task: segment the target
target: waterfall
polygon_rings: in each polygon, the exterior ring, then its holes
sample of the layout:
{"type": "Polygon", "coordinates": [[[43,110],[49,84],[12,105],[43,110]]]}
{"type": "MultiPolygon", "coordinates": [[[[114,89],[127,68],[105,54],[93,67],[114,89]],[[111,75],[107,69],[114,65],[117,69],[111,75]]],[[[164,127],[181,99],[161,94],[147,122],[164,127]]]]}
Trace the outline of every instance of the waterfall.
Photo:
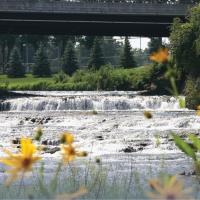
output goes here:
{"type": "Polygon", "coordinates": [[[89,95],[85,92],[88,95],[84,95],[78,96],[79,95],[61,96],[50,96],[26,97],[22,98],[10,99],[4,101],[0,103],[0,110],[3,111],[56,111],[81,110],[79,111],[90,110],[104,111],[115,110],[140,110],[144,109],[161,110],[176,110],[180,109],[178,100],[174,97],[168,96],[150,96],[132,95],[129,93],[121,95],[107,95],[103,94],[99,95],[97,94],[93,95],[89,95]]]}

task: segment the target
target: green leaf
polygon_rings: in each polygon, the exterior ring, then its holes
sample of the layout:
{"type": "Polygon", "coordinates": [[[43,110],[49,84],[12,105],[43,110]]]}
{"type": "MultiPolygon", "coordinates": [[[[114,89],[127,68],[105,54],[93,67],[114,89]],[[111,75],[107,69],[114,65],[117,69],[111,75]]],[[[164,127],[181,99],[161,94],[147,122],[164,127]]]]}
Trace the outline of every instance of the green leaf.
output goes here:
{"type": "Polygon", "coordinates": [[[189,136],[189,140],[193,143],[194,147],[199,151],[200,151],[200,139],[195,136],[194,134],[190,134],[189,136]]]}
{"type": "Polygon", "coordinates": [[[186,107],[186,103],[184,98],[179,98],[179,107],[181,108],[185,108],[186,107]]]}
{"type": "Polygon", "coordinates": [[[177,147],[182,151],[188,156],[192,158],[192,159],[196,161],[197,160],[195,152],[191,147],[178,136],[176,134],[172,134],[174,140],[177,147]]]}

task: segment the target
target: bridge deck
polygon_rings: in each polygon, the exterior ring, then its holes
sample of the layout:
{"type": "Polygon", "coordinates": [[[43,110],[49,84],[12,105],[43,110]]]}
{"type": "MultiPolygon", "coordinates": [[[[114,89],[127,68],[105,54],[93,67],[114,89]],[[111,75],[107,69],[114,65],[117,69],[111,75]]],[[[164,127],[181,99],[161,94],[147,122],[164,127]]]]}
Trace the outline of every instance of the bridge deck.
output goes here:
{"type": "Polygon", "coordinates": [[[70,2],[58,1],[50,2],[25,0],[0,0],[0,19],[1,33],[11,33],[56,34],[79,34],[112,35],[131,35],[152,36],[150,35],[167,36],[169,33],[169,27],[172,22],[174,17],[179,17],[183,18],[186,16],[188,9],[191,5],[187,4],[170,5],[164,4],[148,4],[126,3],[81,2],[70,2]]]}

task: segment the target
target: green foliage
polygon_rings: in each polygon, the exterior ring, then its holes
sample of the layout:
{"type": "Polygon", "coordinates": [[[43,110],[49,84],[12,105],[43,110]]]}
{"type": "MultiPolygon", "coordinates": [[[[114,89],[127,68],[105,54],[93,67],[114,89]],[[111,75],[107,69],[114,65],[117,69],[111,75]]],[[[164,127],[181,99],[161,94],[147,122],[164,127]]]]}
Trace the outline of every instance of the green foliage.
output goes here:
{"type": "Polygon", "coordinates": [[[174,141],[177,147],[188,156],[191,157],[195,162],[197,159],[195,152],[190,146],[190,145],[181,139],[178,135],[174,134],[172,134],[174,141]]]}
{"type": "Polygon", "coordinates": [[[88,66],[90,69],[94,69],[96,70],[100,69],[101,66],[105,64],[102,51],[100,44],[99,39],[96,37],[94,41],[93,46],[91,52],[90,58],[88,66]]]}
{"type": "Polygon", "coordinates": [[[68,81],[70,77],[62,71],[58,72],[60,73],[54,75],[53,78],[56,84],[57,83],[64,83],[68,82],[68,81]]]}
{"type": "Polygon", "coordinates": [[[184,98],[180,97],[179,98],[179,104],[180,108],[186,108],[186,102],[184,98]]]}
{"type": "Polygon", "coordinates": [[[177,67],[181,69],[182,73],[186,75],[190,75],[194,77],[198,77],[200,74],[200,69],[199,65],[200,61],[200,28],[199,30],[200,22],[200,5],[197,6],[191,9],[189,17],[187,22],[186,23],[182,23],[179,19],[175,19],[175,20],[171,29],[172,31],[170,38],[170,42],[171,46],[172,54],[177,65],[177,67]]]}
{"type": "Polygon", "coordinates": [[[125,68],[131,68],[136,67],[136,63],[133,56],[130,43],[127,36],[126,38],[125,36],[124,47],[123,52],[121,58],[121,66],[125,68]]]}
{"type": "Polygon", "coordinates": [[[35,58],[35,65],[33,67],[33,75],[37,77],[46,77],[51,75],[50,64],[48,61],[48,59],[46,55],[45,54],[44,46],[41,44],[39,48],[36,53],[35,58]]]}
{"type": "Polygon", "coordinates": [[[25,73],[25,69],[21,61],[20,55],[18,50],[16,46],[12,51],[10,56],[7,68],[7,73],[8,77],[16,78],[20,77],[24,77],[25,73]]]}
{"type": "Polygon", "coordinates": [[[200,78],[192,78],[191,76],[189,77],[188,77],[185,85],[184,92],[184,93],[186,97],[185,100],[186,98],[186,107],[190,109],[196,109],[199,104],[200,106],[200,97],[199,93],[200,89],[200,78]]]}
{"type": "Polygon", "coordinates": [[[189,137],[188,137],[191,142],[191,145],[190,145],[175,134],[172,134],[174,141],[177,147],[188,156],[192,158],[194,162],[194,166],[196,174],[197,175],[199,176],[200,174],[200,159],[198,155],[198,153],[200,150],[200,139],[193,134],[190,134],[189,137]]]}
{"type": "Polygon", "coordinates": [[[1,57],[1,63],[0,70],[2,73],[6,73],[6,66],[8,62],[8,60],[10,57],[11,52],[16,42],[17,36],[8,34],[1,34],[0,37],[0,41],[1,57]]]}
{"type": "Polygon", "coordinates": [[[65,73],[71,76],[78,68],[78,65],[73,43],[70,41],[69,41],[65,50],[62,61],[63,62],[62,64],[62,68],[65,73]]]}
{"type": "Polygon", "coordinates": [[[148,53],[151,54],[154,52],[157,52],[162,46],[162,38],[158,37],[152,37],[149,43],[148,44],[148,53]]]}
{"type": "Polygon", "coordinates": [[[192,143],[195,148],[199,151],[200,151],[200,141],[195,135],[191,134],[189,135],[189,139],[192,143]]]}
{"type": "Polygon", "coordinates": [[[8,78],[4,75],[0,75],[0,86],[5,84],[6,81],[9,82],[8,89],[13,90],[57,90],[64,90],[68,91],[75,90],[85,90],[83,91],[92,90],[108,90],[106,91],[113,90],[143,90],[148,89],[152,81],[152,78],[154,71],[152,70],[153,66],[149,66],[139,67],[131,69],[115,68],[109,65],[100,67],[102,68],[98,71],[90,70],[78,70],[70,77],[66,75],[61,73],[57,74],[52,77],[44,77],[42,78],[38,77],[34,77],[27,74],[25,78],[17,78],[19,79],[12,78],[8,78]]]}

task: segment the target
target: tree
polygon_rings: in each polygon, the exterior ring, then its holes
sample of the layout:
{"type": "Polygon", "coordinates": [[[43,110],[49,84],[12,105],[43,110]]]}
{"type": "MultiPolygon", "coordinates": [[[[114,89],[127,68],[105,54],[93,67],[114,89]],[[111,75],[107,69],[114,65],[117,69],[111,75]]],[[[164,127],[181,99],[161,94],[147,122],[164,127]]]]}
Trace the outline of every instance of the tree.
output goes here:
{"type": "Polygon", "coordinates": [[[6,71],[6,66],[8,61],[10,57],[10,54],[12,50],[15,45],[15,42],[18,36],[14,35],[7,34],[3,34],[1,35],[0,36],[0,51],[1,59],[0,57],[1,63],[1,69],[0,71],[3,73],[7,72],[6,71]]]}
{"type": "Polygon", "coordinates": [[[121,53],[123,49],[123,43],[118,41],[114,38],[110,36],[106,36],[108,37],[103,37],[101,41],[102,50],[104,54],[104,56],[105,62],[110,64],[114,66],[119,66],[120,61],[120,57],[119,56],[121,53]]]}
{"type": "Polygon", "coordinates": [[[65,50],[63,57],[63,62],[62,66],[63,70],[66,74],[72,75],[78,68],[77,57],[76,59],[76,54],[73,43],[70,41],[69,41],[65,50]]]}
{"type": "Polygon", "coordinates": [[[121,66],[125,68],[131,68],[136,67],[136,63],[133,56],[131,49],[131,47],[130,43],[127,36],[126,38],[125,36],[124,47],[123,52],[121,58],[121,66]]]}
{"type": "Polygon", "coordinates": [[[153,54],[151,53],[158,51],[162,46],[162,38],[158,37],[153,37],[150,39],[150,43],[149,41],[148,46],[149,54],[153,54]]]}
{"type": "Polygon", "coordinates": [[[94,69],[99,70],[101,66],[105,64],[102,51],[99,41],[99,39],[97,38],[95,38],[92,49],[91,48],[91,53],[89,62],[88,66],[91,70],[91,68],[94,69]]]}
{"type": "Polygon", "coordinates": [[[182,79],[185,79],[186,76],[190,76],[194,78],[199,77],[200,73],[200,28],[199,30],[200,24],[200,5],[194,7],[191,11],[187,22],[183,23],[182,23],[180,19],[175,19],[175,20],[172,27],[171,28],[172,31],[170,37],[170,42],[172,55],[175,63],[182,75],[182,79]]]}
{"type": "Polygon", "coordinates": [[[33,69],[33,75],[39,77],[44,77],[49,76],[51,75],[50,64],[47,57],[45,53],[43,44],[40,44],[40,45],[37,51],[36,50],[35,59],[35,63],[33,69]]]}
{"type": "Polygon", "coordinates": [[[18,78],[19,77],[24,77],[25,73],[25,68],[22,63],[21,61],[21,57],[18,49],[16,48],[18,47],[14,47],[11,53],[7,67],[7,73],[8,77],[14,78],[14,77],[18,78]]]}

